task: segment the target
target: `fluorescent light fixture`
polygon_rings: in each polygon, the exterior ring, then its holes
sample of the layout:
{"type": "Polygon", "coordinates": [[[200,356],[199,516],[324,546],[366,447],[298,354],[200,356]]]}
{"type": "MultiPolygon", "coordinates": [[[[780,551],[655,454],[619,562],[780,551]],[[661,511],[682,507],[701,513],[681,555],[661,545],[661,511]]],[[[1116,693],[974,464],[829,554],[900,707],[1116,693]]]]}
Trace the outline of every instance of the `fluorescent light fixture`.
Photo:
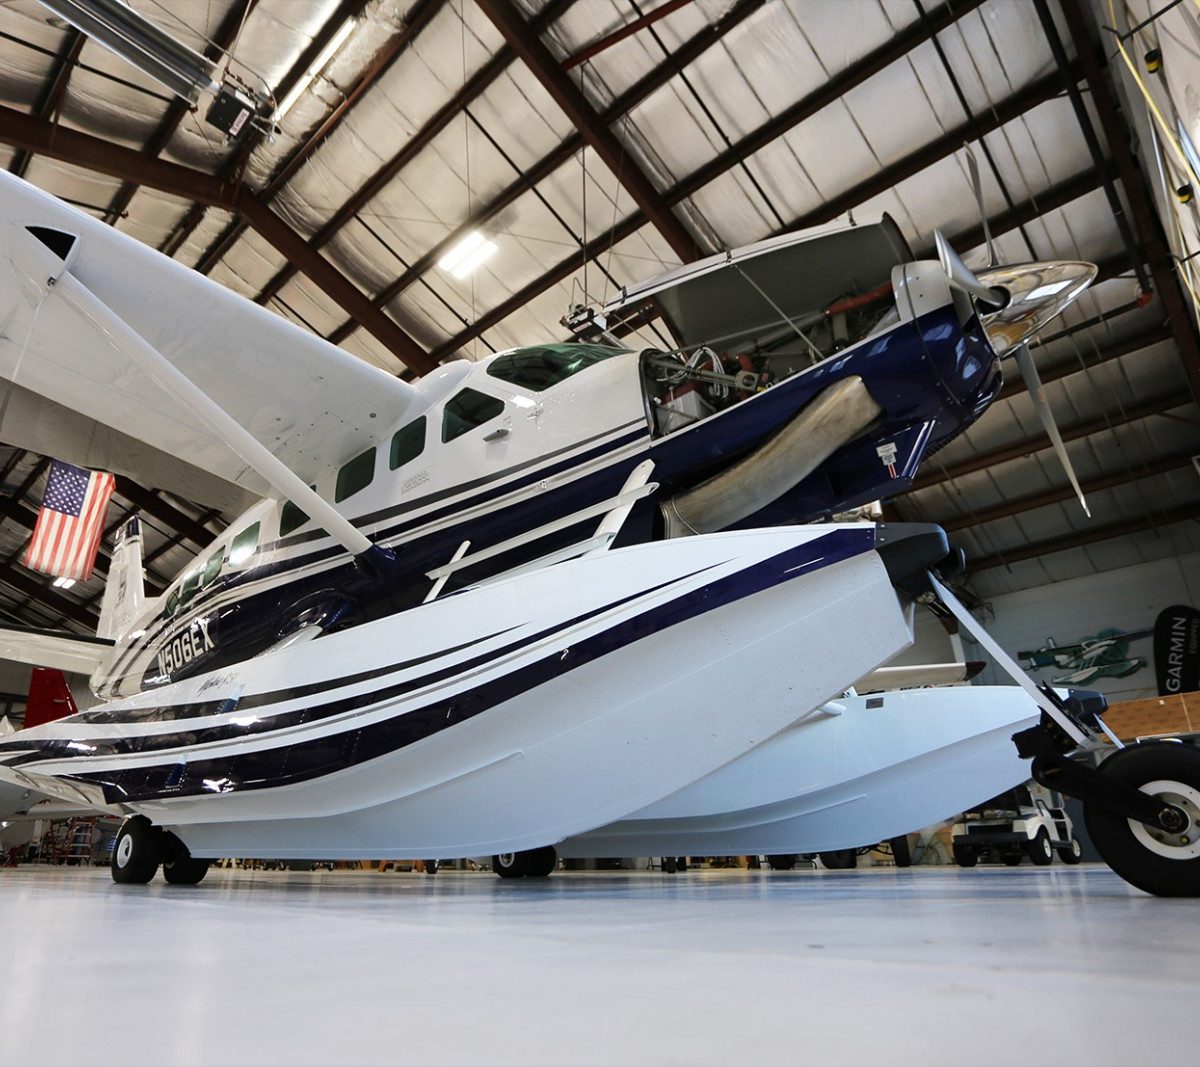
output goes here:
{"type": "Polygon", "coordinates": [[[316,77],[330,61],[354,29],[356,21],[353,17],[343,23],[279,105],[275,114],[275,122],[279,122],[308,88],[316,77]]]}
{"type": "Polygon", "coordinates": [[[75,583],[75,579],[67,577],[57,577],[52,584],[55,587],[65,589],[72,587],[75,583]]]}
{"type": "Polygon", "coordinates": [[[498,250],[498,245],[484,236],[480,231],[474,230],[461,239],[438,262],[438,267],[459,279],[465,278],[498,250]]]}
{"type": "Polygon", "coordinates": [[[55,15],[170,89],[179,96],[194,105],[202,92],[218,90],[216,63],[179,42],[121,0],[43,0],[43,5],[55,15]]]}

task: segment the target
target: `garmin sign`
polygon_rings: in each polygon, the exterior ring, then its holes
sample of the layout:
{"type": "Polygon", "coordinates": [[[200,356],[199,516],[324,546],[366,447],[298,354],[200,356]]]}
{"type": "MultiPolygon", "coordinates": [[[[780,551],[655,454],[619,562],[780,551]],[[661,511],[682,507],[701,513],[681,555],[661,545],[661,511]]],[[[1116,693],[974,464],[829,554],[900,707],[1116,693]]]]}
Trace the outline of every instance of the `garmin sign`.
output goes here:
{"type": "Polygon", "coordinates": [[[1159,695],[1169,695],[1200,690],[1200,611],[1190,606],[1176,605],[1164,610],[1158,615],[1154,630],[1154,657],[1159,695]]]}

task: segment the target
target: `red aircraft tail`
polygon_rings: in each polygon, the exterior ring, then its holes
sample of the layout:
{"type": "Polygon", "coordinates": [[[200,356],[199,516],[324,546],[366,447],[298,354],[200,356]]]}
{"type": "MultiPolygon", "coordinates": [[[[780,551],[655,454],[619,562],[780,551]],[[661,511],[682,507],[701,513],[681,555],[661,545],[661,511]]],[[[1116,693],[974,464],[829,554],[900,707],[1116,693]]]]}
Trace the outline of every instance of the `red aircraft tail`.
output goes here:
{"type": "Polygon", "coordinates": [[[45,668],[33,668],[24,720],[24,728],[30,728],[52,722],[77,712],[77,708],[64,674],[61,670],[45,668]]]}

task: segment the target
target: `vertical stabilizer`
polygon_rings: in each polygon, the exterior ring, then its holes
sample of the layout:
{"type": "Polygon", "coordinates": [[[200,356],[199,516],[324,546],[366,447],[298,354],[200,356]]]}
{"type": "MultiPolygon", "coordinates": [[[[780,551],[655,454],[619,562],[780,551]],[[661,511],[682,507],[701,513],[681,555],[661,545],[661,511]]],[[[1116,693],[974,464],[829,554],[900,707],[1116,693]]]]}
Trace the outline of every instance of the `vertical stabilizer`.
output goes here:
{"type": "Polygon", "coordinates": [[[33,668],[24,720],[24,728],[30,728],[52,722],[77,712],[77,707],[64,674],[61,670],[45,668],[33,668]]]}
{"type": "Polygon", "coordinates": [[[135,517],[128,522],[118,534],[111,558],[97,632],[98,637],[116,640],[125,635],[142,612],[145,596],[144,591],[142,542],[139,520],[135,517]]]}

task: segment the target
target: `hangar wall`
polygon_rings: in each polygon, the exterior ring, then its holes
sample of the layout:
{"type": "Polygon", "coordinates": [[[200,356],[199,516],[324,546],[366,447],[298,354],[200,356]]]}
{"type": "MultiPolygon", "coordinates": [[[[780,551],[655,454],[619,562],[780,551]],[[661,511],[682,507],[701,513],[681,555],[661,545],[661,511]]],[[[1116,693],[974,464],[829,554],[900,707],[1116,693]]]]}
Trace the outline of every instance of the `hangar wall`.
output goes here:
{"type": "MultiPolygon", "coordinates": [[[[1059,645],[1075,644],[1112,628],[1133,634],[1152,629],[1161,610],[1176,604],[1200,605],[1200,553],[1189,554],[1054,583],[999,596],[987,602],[989,611],[981,619],[994,637],[1015,658],[1020,651],[1043,648],[1051,637],[1059,645]]],[[[1129,666],[1112,665],[1112,670],[1130,670],[1126,677],[1096,677],[1079,684],[1102,691],[1113,701],[1135,699],[1157,695],[1151,636],[1133,638],[1112,658],[1129,666]],[[1132,663],[1140,658],[1146,664],[1132,671],[1132,663]]],[[[978,684],[1005,684],[1009,680],[991,662],[978,678],[978,684]]],[[[1031,672],[1038,681],[1050,681],[1068,672],[1051,668],[1031,672]]],[[[987,658],[975,643],[967,642],[968,653],[982,659],[987,658]]]]}

